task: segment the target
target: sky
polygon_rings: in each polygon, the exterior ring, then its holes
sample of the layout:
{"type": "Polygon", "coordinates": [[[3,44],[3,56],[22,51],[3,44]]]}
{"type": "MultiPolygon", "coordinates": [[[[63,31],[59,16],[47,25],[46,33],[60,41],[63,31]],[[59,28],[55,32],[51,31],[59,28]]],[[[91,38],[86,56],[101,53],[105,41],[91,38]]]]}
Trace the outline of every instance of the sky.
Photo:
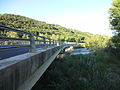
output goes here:
{"type": "Polygon", "coordinates": [[[40,21],[44,21],[51,24],[57,24],[67,28],[76,29],[84,32],[88,32],[96,34],[111,35],[111,31],[109,27],[109,17],[108,10],[111,5],[112,0],[0,0],[0,14],[8,13],[9,14],[15,14],[24,16],[39,20],[40,21]]]}

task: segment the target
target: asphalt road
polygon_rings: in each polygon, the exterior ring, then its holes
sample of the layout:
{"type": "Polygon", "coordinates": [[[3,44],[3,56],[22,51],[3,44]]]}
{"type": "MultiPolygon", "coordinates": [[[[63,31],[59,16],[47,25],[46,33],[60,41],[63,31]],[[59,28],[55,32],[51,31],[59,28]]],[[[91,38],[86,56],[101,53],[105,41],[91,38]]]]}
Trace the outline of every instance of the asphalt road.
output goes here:
{"type": "MultiPolygon", "coordinates": [[[[29,52],[30,48],[30,45],[0,45],[0,60],[4,59],[18,55],[23,54],[29,52]],[[16,46],[18,48],[15,48],[16,46]],[[12,48],[13,46],[14,48],[12,48]]],[[[40,45],[36,45],[36,48],[39,49],[43,49],[44,45],[42,44],[40,45]]],[[[50,45],[49,44],[47,45],[46,46],[46,47],[50,45]]],[[[52,44],[51,46],[53,46],[52,44]]]]}
{"type": "Polygon", "coordinates": [[[22,54],[29,52],[29,48],[31,47],[18,47],[20,48],[15,48],[1,49],[0,52],[0,60],[14,56],[22,54]]]}
{"type": "MultiPolygon", "coordinates": [[[[8,48],[12,46],[10,46],[6,47],[1,49],[0,47],[0,60],[4,59],[18,55],[23,54],[29,52],[30,48],[31,47],[21,47],[13,48],[8,48]]],[[[42,46],[38,45],[40,46],[36,46],[37,48],[38,50],[38,48],[41,49],[44,47],[42,46]]]]}

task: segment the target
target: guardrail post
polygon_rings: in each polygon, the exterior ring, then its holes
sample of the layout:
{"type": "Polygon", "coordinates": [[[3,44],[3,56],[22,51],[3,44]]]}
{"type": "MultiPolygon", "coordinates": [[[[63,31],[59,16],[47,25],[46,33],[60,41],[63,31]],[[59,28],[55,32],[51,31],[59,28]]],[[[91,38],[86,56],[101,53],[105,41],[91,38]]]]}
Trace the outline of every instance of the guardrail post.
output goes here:
{"type": "Polygon", "coordinates": [[[52,43],[54,47],[54,40],[52,40],[53,42],[52,43]]]}
{"type": "Polygon", "coordinates": [[[30,52],[35,52],[36,50],[35,42],[34,37],[34,35],[32,34],[30,34],[30,52]]]}
{"type": "Polygon", "coordinates": [[[51,39],[49,39],[49,46],[51,46],[51,39]]]}
{"type": "Polygon", "coordinates": [[[46,40],[47,39],[43,38],[44,48],[46,49],[47,48],[46,44],[46,40]]]}
{"type": "Polygon", "coordinates": [[[60,41],[57,41],[56,44],[58,46],[60,46],[60,41]]]}

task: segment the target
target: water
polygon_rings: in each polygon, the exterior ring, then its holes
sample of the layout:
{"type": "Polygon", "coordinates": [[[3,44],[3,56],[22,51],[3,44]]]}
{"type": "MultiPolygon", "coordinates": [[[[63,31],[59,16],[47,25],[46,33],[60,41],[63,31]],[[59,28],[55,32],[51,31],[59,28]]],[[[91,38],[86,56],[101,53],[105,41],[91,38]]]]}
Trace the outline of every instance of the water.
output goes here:
{"type": "Polygon", "coordinates": [[[75,55],[82,54],[89,54],[91,51],[89,49],[83,48],[77,48],[79,49],[74,49],[71,53],[71,55],[75,55]]]}

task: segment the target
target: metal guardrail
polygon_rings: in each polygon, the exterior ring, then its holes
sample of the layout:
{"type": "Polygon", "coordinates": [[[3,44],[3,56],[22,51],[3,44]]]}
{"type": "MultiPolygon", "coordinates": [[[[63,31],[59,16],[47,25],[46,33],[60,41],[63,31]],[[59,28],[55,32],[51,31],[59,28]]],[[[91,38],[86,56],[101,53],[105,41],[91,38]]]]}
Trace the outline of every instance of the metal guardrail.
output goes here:
{"type": "Polygon", "coordinates": [[[1,47],[0,48],[4,48],[9,46],[12,47],[24,47],[29,46],[30,48],[29,52],[30,51],[31,52],[35,52],[36,50],[36,45],[40,45],[45,47],[43,48],[46,48],[52,46],[61,45],[66,43],[64,42],[51,39],[41,36],[36,35],[32,33],[20,30],[18,30],[14,28],[13,28],[3,25],[0,24],[0,31],[1,31],[5,30],[14,32],[24,34],[29,36],[29,39],[22,38],[4,37],[5,36],[1,37],[0,35],[0,45],[1,47]],[[40,39],[35,39],[35,37],[39,38],[40,39]]]}

